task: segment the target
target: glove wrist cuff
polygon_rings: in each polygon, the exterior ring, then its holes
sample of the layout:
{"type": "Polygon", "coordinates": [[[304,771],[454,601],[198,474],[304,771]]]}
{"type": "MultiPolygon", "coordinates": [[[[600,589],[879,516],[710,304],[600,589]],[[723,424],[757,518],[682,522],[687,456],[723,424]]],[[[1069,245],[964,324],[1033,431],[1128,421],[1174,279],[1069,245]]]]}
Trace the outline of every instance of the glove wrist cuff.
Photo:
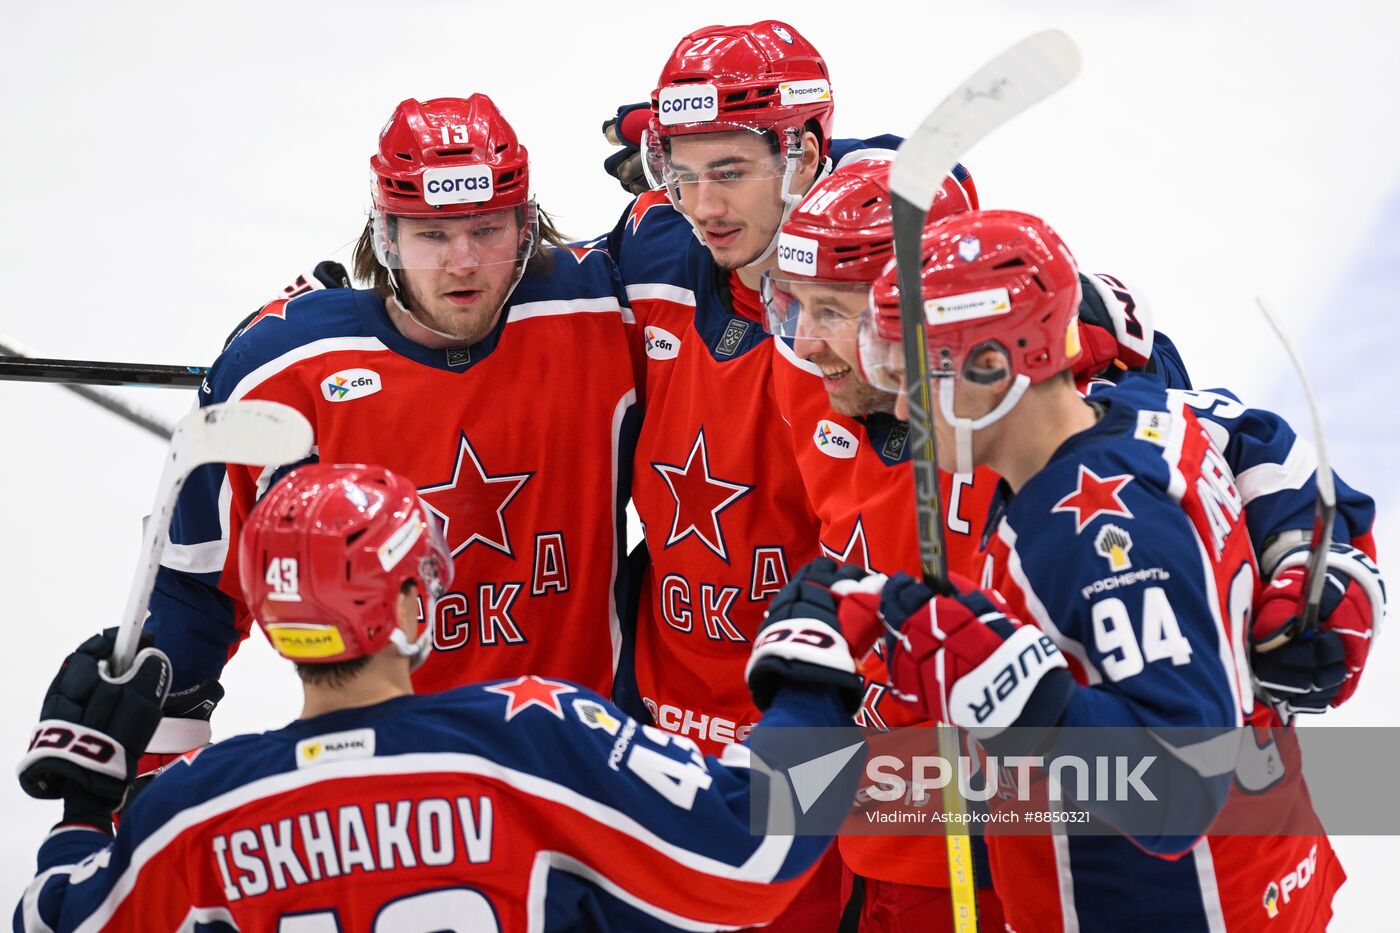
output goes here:
{"type": "Polygon", "coordinates": [[[162,717],[146,749],[146,754],[180,754],[210,743],[212,736],[212,727],[208,720],[190,718],[162,717]]]}

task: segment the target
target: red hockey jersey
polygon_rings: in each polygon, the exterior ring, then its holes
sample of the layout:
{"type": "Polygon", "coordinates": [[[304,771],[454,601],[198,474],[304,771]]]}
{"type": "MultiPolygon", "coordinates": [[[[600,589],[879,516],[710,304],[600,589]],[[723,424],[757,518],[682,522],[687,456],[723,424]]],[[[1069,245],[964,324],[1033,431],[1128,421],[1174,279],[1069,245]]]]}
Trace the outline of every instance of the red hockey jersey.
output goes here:
{"type": "MultiPolygon", "coordinates": [[[[413,679],[422,693],[527,671],[571,679],[609,693],[621,646],[618,598],[627,478],[636,415],[631,342],[632,319],[611,262],[603,251],[553,250],[554,271],[523,278],[495,331],[470,348],[430,349],[403,338],[387,318],[383,300],[373,292],[331,288],[271,303],[241,331],[216,362],[201,397],[202,403],[264,398],[293,406],[312,422],[320,461],[378,463],[409,477],[442,523],[455,561],[455,581],[431,620],[435,650],[413,679]]],[[[235,543],[247,512],[276,476],[257,467],[203,467],[183,491],[151,610],[158,643],[173,659],[176,688],[216,676],[249,626],[241,601],[235,543]]]]}

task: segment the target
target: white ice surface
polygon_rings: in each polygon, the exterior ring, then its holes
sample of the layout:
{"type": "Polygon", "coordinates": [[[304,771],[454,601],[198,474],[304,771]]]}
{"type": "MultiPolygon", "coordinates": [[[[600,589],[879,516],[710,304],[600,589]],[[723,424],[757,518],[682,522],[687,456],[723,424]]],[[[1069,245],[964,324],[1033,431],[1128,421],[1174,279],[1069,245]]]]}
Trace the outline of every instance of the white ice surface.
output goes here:
{"type": "MultiPolygon", "coordinates": [[[[610,228],[626,199],[599,167],[608,150],[596,131],[615,104],[644,98],[673,43],[690,27],[774,15],[791,19],[828,57],[841,136],[906,131],[975,65],[1036,28],[1063,27],[1081,44],[1087,64],[1079,82],[967,154],[986,206],[1030,210],[1052,221],[1088,269],[1117,273],[1151,296],[1160,326],[1176,339],[1199,385],[1222,385],[1303,418],[1279,350],[1253,310],[1253,295],[1265,293],[1299,337],[1323,400],[1338,468],[1381,499],[1382,563],[1400,546],[1395,360],[1400,338],[1393,297],[1400,280],[1400,68],[1400,4],[1349,1],[1337,3],[1074,0],[809,4],[764,10],[751,3],[649,4],[394,2],[97,3],[9,0],[0,7],[0,278],[9,284],[0,309],[0,329],[56,357],[207,364],[234,323],[321,257],[345,258],[367,207],[367,156],[394,103],[403,98],[490,93],[533,152],[534,190],[570,233],[583,236],[610,228]]],[[[0,581],[8,646],[0,655],[0,759],[21,754],[44,687],[64,653],[119,614],[162,452],[156,441],[56,387],[5,383],[0,384],[0,581]]],[[[216,717],[217,736],[277,725],[297,714],[297,687],[287,668],[256,635],[226,671],[229,695],[216,717]]],[[[1390,887],[1400,864],[1394,837],[1339,841],[1349,875],[1333,930],[1376,930],[1394,921],[1390,887]]],[[[59,812],[1,780],[0,895],[16,896],[32,868],[32,850],[59,812]]],[[[1386,637],[1356,700],[1332,722],[1397,725],[1400,656],[1386,637]]],[[[173,418],[193,401],[188,392],[127,391],[173,418]]]]}

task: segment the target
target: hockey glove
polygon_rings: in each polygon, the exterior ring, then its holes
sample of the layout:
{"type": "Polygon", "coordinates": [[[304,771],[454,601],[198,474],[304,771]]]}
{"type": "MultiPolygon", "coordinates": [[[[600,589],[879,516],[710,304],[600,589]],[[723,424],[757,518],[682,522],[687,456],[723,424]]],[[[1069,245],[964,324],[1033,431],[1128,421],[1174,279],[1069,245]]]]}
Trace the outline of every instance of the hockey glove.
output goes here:
{"type": "Polygon", "coordinates": [[[137,779],[129,799],[133,798],[164,767],[190,751],[209,744],[212,737],[211,716],[218,703],[224,697],[224,689],[217,681],[207,680],[177,692],[170,693],[163,705],[161,719],[138,764],[137,779]]]}
{"type": "Polygon", "coordinates": [[[1077,687],[1062,654],[1046,634],[1011,617],[997,594],[975,589],[967,579],[952,578],[952,595],[936,596],[922,583],[900,572],[889,579],[882,593],[881,612],[892,631],[887,637],[887,662],[895,696],[933,720],[962,727],[984,743],[1009,727],[1050,729],[1059,723],[1077,687]]]}
{"type": "Polygon", "coordinates": [[[107,667],[115,645],[115,627],[91,638],[66,658],[44,697],[38,726],[17,771],[25,793],[38,798],[77,798],[91,805],[92,813],[111,812],[119,807],[136,772],[136,764],[157,726],[171,680],[170,660],[145,636],[129,670],[114,678],[107,667]]]}
{"type": "Polygon", "coordinates": [[[1079,308],[1078,334],[1082,351],[1074,366],[1075,376],[1095,377],[1117,362],[1127,369],[1141,368],[1147,363],[1152,353],[1155,331],[1152,315],[1147,305],[1127,289],[1119,279],[1103,274],[1092,275],[1081,274],[1082,298],[1079,308]]]}
{"type": "Polygon", "coordinates": [[[832,586],[842,580],[857,580],[865,575],[864,569],[851,565],[841,566],[829,558],[818,558],[798,570],[788,584],[773,598],[763,624],[757,634],[745,674],[755,705],[765,711],[784,683],[801,682],[835,687],[852,715],[859,708],[863,693],[863,680],[856,672],[850,649],[843,637],[832,586]]]}
{"type": "Polygon", "coordinates": [[[1285,722],[1294,712],[1320,713],[1345,702],[1354,693],[1367,658],[1375,625],[1385,612],[1385,587],[1377,567],[1363,551],[1334,541],[1328,555],[1326,580],[1319,609],[1319,629],[1311,632],[1300,630],[1308,547],[1297,548],[1283,556],[1256,604],[1251,628],[1252,666],[1258,684],[1267,692],[1285,722]]]}
{"type": "Polygon", "coordinates": [[[604,160],[605,171],[619,181],[625,191],[633,195],[639,195],[651,189],[651,184],[646,175],[642,150],[643,136],[648,127],[651,115],[649,102],[620,106],[616,116],[602,123],[602,131],[605,138],[611,145],[622,147],[604,160]]]}

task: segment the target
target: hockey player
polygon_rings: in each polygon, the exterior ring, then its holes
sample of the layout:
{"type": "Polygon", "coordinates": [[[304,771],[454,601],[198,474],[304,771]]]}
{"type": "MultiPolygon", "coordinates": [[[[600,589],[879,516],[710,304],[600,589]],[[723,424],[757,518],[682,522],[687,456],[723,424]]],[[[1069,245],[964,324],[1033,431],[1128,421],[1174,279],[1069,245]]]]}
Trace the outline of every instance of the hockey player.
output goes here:
{"type": "MultiPolygon", "coordinates": [[[[1138,375],[1084,397],[1070,375],[1080,351],[1075,322],[1081,284],[1070,252],[1041,220],[1011,211],[956,214],[929,227],[923,242],[923,275],[937,438],[959,470],[986,465],[1001,475],[1006,503],[995,524],[978,575],[988,594],[964,581],[943,597],[900,574],[884,585],[880,610],[899,635],[888,643],[893,690],[932,718],[966,727],[994,753],[1006,727],[1036,730],[1081,726],[1189,726],[1218,729],[1269,720],[1270,710],[1255,703],[1244,641],[1260,584],[1251,533],[1256,522],[1281,522],[1278,507],[1301,499],[1282,492],[1314,484],[1303,462],[1297,481],[1259,474],[1239,480],[1214,438],[1226,439],[1245,418],[1263,419],[1223,393],[1176,393],[1138,375]],[[973,716],[970,699],[1014,655],[1025,665],[1022,677],[999,682],[994,712],[973,716]]],[[[1332,896],[1344,876],[1324,836],[1202,836],[1192,842],[1161,836],[1070,836],[1053,846],[1043,836],[990,839],[992,869],[1009,927],[1021,933],[1089,928],[1314,930],[1326,926],[1332,896]],[[1264,895],[1270,883],[1308,858],[1315,867],[1311,883],[1281,908],[1264,895]]],[[[1369,561],[1340,559],[1332,564],[1342,589],[1355,591],[1377,619],[1384,606],[1369,561]]],[[[1339,484],[1338,545],[1370,529],[1371,501],[1339,484]]],[[[872,298],[875,329],[892,341],[898,334],[898,296],[892,267],[877,281],[872,298]]],[[[898,368],[896,342],[865,341],[860,349],[873,383],[898,368]]],[[[1245,431],[1272,444],[1271,458],[1297,449],[1288,427],[1275,419],[1274,432],[1245,431]]],[[[1229,782],[1187,777],[1219,809],[1229,782]]]]}
{"type": "MultiPolygon", "coordinates": [[[[437,650],[414,678],[421,692],[528,671],[575,680],[607,695],[619,655],[622,523],[635,413],[630,312],[611,260],[600,250],[565,249],[531,196],[528,154],[509,124],[485,95],[400,103],[382,132],[371,164],[373,210],[355,252],[355,270],[371,289],[319,288],[272,302],[246,323],[217,360],[201,394],[201,403],[267,398],[294,406],[313,423],[319,456],[327,461],[380,461],[413,480],[440,521],[464,586],[444,594],[430,620],[437,650]]],[[[232,548],[244,518],[272,478],[258,469],[214,466],[194,474],[182,495],[152,604],[150,628],[174,664],[174,689],[154,751],[179,752],[206,742],[222,666],[249,629],[232,548]]],[[[337,277],[320,269],[307,288],[337,277]]]]}
{"type": "MultiPolygon", "coordinates": [[[[777,413],[790,431],[801,481],[820,520],[823,553],[880,572],[919,571],[919,559],[910,497],[913,484],[905,422],[893,416],[897,394],[872,387],[859,370],[857,332],[868,306],[870,286],[894,253],[888,160],[866,159],[840,168],[817,182],[780,230],[778,267],[765,273],[760,288],[778,355],[772,370],[777,413]]],[[[944,839],[925,836],[848,835],[839,841],[846,865],[863,878],[861,930],[940,929],[951,923],[944,839]]],[[[1154,348],[1155,336],[1147,310],[1116,282],[1083,275],[1080,333],[1096,353],[1083,353],[1076,364],[1076,377],[1085,380],[1102,372],[1120,373],[1123,366],[1145,367],[1173,381],[1184,379],[1184,369],[1167,339],[1154,348]]],[[[940,473],[949,566],[970,576],[998,477],[982,467],[973,474],[940,473]]],[[[879,730],[913,724],[918,719],[887,695],[888,676],[882,657],[872,654],[862,659],[866,695],[857,722],[879,730]]],[[[935,197],[929,216],[940,217],[977,208],[976,191],[950,175],[935,197]]],[[[989,886],[979,892],[979,921],[989,928],[999,928],[999,909],[989,886]]]]}
{"type": "MultiPolygon", "coordinates": [[[[416,607],[441,599],[453,581],[450,549],[414,483],[379,467],[314,465],[295,470],[265,497],[245,523],[238,555],[244,600],[275,646],[294,662],[306,693],[302,717],[283,729],[219,742],[172,765],[128,808],[114,839],[107,814],[123,795],[135,758],[152,732],[168,685],[169,663],[155,647],[143,648],[126,678],[108,676],[112,634],[94,637],[68,658],[46,697],[35,741],[21,765],[21,781],[31,794],[64,799],[64,819],[39,849],[39,871],[15,912],[15,930],[282,930],[469,931],[710,929],[769,920],[796,894],[830,837],[750,834],[749,785],[780,786],[750,769],[749,748],[735,746],[721,759],[703,758],[692,743],[636,722],[581,684],[533,675],[414,697],[411,672],[431,643],[416,607]]],[[[834,726],[850,720],[860,686],[830,603],[808,602],[796,584],[774,601],[762,643],[752,654],[747,674],[766,726],[834,726]]],[[[854,775],[834,780],[826,793],[849,800],[854,775]]]]}

